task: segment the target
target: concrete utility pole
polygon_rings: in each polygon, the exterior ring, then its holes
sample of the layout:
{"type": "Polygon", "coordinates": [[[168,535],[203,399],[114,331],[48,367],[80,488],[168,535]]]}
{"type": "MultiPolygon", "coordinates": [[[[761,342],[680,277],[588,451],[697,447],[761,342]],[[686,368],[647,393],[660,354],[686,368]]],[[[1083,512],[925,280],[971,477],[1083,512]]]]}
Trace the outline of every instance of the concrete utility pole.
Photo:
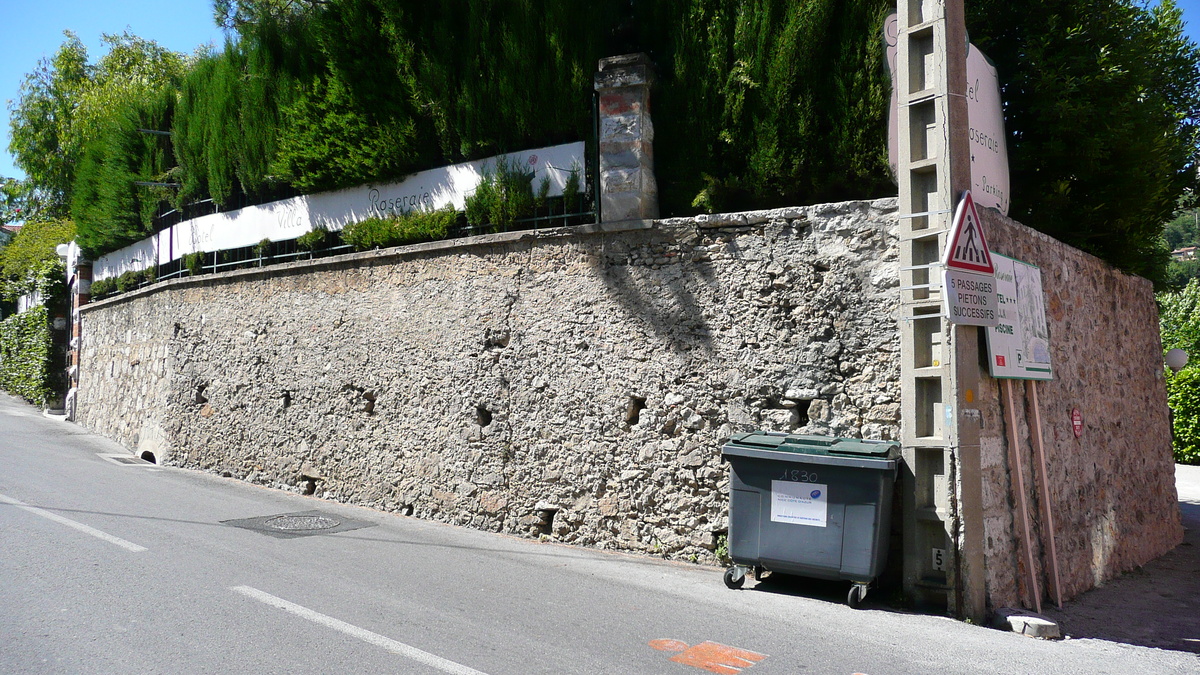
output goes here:
{"type": "Polygon", "coordinates": [[[902,481],[904,544],[903,581],[906,594],[922,605],[981,620],[985,612],[979,437],[979,420],[961,415],[975,401],[980,375],[976,327],[956,327],[943,318],[940,259],[958,200],[971,184],[966,92],[966,36],[963,0],[898,0],[897,62],[899,223],[901,272],[902,444],[906,467],[902,481]]]}

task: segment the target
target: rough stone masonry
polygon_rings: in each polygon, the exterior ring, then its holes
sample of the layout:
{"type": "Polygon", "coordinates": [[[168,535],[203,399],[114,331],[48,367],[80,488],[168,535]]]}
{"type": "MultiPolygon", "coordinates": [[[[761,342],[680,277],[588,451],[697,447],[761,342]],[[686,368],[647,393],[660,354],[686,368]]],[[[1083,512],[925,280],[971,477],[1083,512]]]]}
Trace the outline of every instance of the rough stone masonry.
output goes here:
{"type": "Polygon", "coordinates": [[[898,437],[899,346],[895,315],[898,297],[894,198],[729,215],[642,221],[479,237],[166,282],[84,308],[77,421],[165,463],[447,522],[598,547],[709,561],[726,523],[728,470],[720,462],[720,443],[735,432],[760,428],[881,439],[898,437]]]}

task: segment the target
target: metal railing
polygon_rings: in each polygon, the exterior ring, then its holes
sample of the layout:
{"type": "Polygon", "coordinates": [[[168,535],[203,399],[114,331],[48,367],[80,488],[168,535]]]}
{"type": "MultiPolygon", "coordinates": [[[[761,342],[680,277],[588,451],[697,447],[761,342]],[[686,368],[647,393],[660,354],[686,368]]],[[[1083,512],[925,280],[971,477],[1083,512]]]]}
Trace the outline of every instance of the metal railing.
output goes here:
{"type": "MultiPolygon", "coordinates": [[[[308,250],[300,248],[296,239],[203,253],[203,259],[193,272],[187,265],[188,256],[153,268],[154,272],[138,283],[136,288],[143,288],[159,281],[231,270],[261,268],[292,261],[317,259],[353,252],[353,247],[341,242],[336,232],[331,232],[328,240],[333,244],[308,250]]],[[[506,227],[489,224],[469,225],[461,213],[457,223],[442,241],[450,241],[477,235],[565,227],[594,223],[598,218],[591,195],[579,195],[581,209],[569,209],[564,198],[551,198],[542,206],[535,208],[534,215],[518,219],[506,227]]]]}

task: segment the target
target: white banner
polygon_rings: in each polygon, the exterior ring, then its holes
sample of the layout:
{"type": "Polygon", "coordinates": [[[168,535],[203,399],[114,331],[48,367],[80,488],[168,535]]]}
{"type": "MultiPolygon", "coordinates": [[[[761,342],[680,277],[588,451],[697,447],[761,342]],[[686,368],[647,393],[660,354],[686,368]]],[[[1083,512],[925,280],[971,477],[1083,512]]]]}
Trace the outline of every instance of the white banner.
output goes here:
{"type": "MultiPolygon", "coordinates": [[[[279,241],[293,239],[310,231],[319,223],[336,232],[350,223],[373,217],[405,213],[415,209],[434,210],[448,206],[463,211],[466,198],[478,187],[484,174],[494,169],[500,157],[484,159],[420,172],[394,183],[365,185],[332,192],[313,194],[201,217],[180,223],[136,244],[102,256],[93,263],[93,279],[99,280],[117,276],[128,271],[141,271],[157,264],[165,265],[193,252],[210,252],[252,246],[264,240],[279,241]]],[[[536,195],[543,180],[548,180],[549,197],[561,195],[573,169],[577,170],[581,186],[584,180],[585,143],[577,142],[504,155],[508,161],[533,173],[532,185],[536,195]]]]}

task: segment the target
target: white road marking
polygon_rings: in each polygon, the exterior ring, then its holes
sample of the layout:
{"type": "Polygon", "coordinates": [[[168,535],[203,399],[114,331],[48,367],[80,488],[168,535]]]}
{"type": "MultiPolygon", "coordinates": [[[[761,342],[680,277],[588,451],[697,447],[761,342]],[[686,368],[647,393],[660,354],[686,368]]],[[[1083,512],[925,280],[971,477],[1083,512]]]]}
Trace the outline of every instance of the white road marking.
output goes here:
{"type": "Polygon", "coordinates": [[[263,603],[288,612],[310,621],[333,629],[366,642],[383,648],[391,652],[445,672],[457,675],[486,675],[482,672],[364,629],[328,616],[248,586],[235,586],[232,590],[263,603]]]}
{"type": "Polygon", "coordinates": [[[78,522],[43,509],[25,504],[18,500],[0,494],[0,501],[17,507],[34,514],[75,529],[79,531],[109,542],[136,553],[148,550],[144,547],[78,522]]]}

